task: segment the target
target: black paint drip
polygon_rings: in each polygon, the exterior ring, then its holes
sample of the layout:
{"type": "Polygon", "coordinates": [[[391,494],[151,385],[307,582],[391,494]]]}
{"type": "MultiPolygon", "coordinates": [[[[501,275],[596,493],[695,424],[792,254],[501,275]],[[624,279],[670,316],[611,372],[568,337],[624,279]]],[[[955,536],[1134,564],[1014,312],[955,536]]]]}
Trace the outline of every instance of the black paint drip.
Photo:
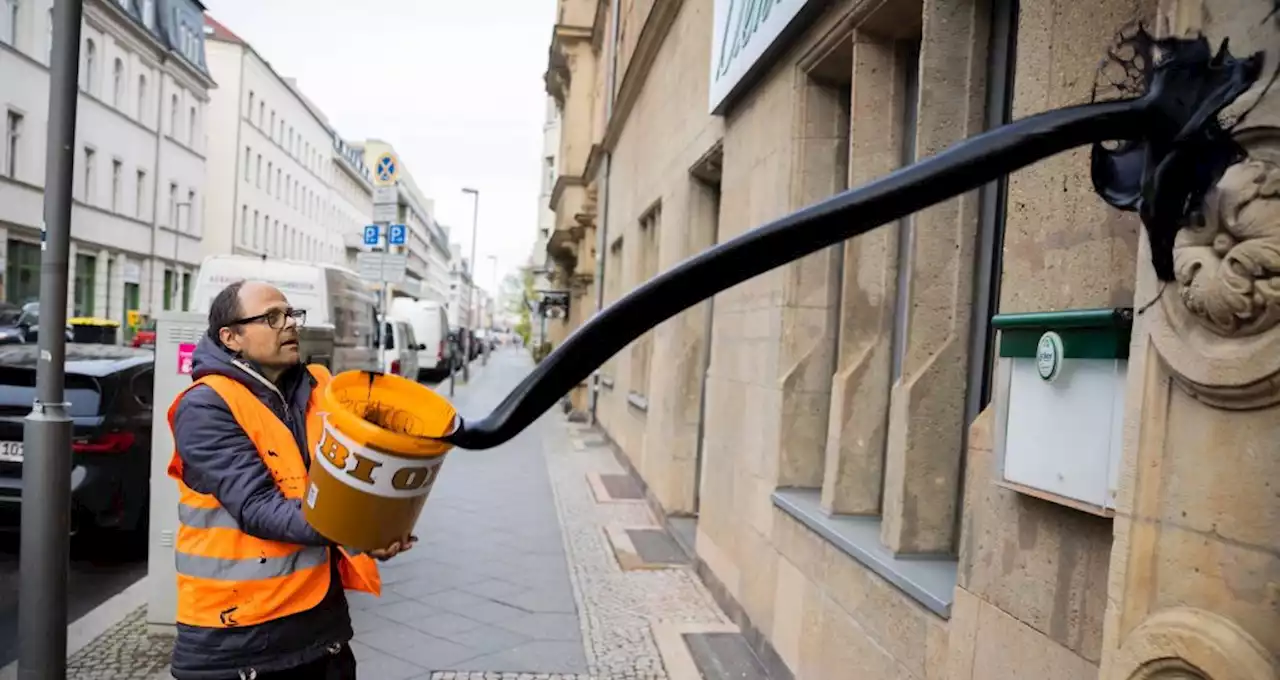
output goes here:
{"type": "Polygon", "coordinates": [[[489,449],[514,437],[617,352],[665,320],[743,281],[984,185],[1017,170],[1064,151],[1109,140],[1121,141],[1116,150],[1094,150],[1094,184],[1107,202],[1123,210],[1137,210],[1157,246],[1153,264],[1162,277],[1170,277],[1172,236],[1239,150],[1217,123],[1216,115],[1256,81],[1262,64],[1261,53],[1237,60],[1223,48],[1212,54],[1203,38],[1146,40],[1142,47],[1150,65],[1141,68],[1143,90],[1138,97],[1053,110],[1010,123],[961,142],[936,155],[720,243],[687,259],[638,287],[583,324],[549,355],[485,418],[463,422],[446,440],[462,449],[489,449]]]}
{"type": "Polygon", "coordinates": [[[1109,57],[1123,66],[1131,82],[1114,84],[1122,91],[1133,89],[1143,92],[1140,101],[1151,101],[1153,129],[1141,138],[1122,141],[1110,148],[1101,141],[1093,143],[1091,173],[1095,190],[1110,206],[1139,214],[1150,241],[1153,267],[1160,281],[1174,280],[1173,247],[1177,231],[1191,224],[1208,190],[1214,186],[1229,166],[1242,160],[1246,154],[1219,122],[1219,112],[1252,86],[1262,69],[1261,53],[1241,60],[1232,56],[1225,39],[1215,54],[1203,36],[1190,39],[1154,38],[1140,26],[1132,35],[1123,36],[1109,57]]]}

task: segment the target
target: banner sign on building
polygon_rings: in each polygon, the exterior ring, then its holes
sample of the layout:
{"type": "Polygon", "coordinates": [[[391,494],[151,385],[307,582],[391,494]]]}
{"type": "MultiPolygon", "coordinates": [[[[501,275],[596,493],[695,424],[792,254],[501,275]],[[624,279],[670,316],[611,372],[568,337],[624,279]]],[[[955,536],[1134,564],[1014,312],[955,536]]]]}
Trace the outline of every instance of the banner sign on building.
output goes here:
{"type": "Polygon", "coordinates": [[[710,113],[721,114],[727,100],[741,88],[748,85],[751,77],[768,66],[764,58],[771,47],[780,42],[787,30],[797,24],[796,20],[804,10],[826,5],[816,0],[715,0],[710,88],[710,113]]]}

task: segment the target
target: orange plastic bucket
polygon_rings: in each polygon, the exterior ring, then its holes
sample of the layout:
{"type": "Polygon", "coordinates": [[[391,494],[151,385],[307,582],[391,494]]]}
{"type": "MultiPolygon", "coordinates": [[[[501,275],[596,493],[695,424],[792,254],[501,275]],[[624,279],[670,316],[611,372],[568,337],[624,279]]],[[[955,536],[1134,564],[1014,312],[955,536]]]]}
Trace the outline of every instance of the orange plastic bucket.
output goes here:
{"type": "Polygon", "coordinates": [[[436,438],[450,433],[457,426],[457,413],[449,402],[425,386],[399,376],[361,371],[348,371],[335,375],[319,398],[324,435],[314,451],[303,508],[305,519],[322,535],[340,545],[367,551],[384,548],[411,532],[419,516],[451,445],[436,438]]]}

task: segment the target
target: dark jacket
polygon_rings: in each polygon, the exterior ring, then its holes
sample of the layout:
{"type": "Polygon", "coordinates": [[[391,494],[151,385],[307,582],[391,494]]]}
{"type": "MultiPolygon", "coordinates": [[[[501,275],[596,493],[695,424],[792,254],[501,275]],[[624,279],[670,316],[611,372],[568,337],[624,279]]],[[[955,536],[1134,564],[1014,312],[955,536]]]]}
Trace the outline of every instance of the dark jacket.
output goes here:
{"type": "MultiPolygon", "coordinates": [[[[304,545],[332,545],[305,522],[300,501],[286,499],[278,489],[250,439],[238,425],[227,405],[211,387],[198,386],[185,393],[175,414],[175,443],[183,465],[183,482],[195,491],[213,495],[237,520],[242,531],[258,538],[304,545]]],[[[333,562],[330,590],[322,602],[310,610],[258,625],[233,628],[205,628],[178,624],[171,673],[180,680],[215,680],[239,678],[241,670],[256,669],[259,673],[295,667],[325,656],[327,647],[350,641],[353,634],[346,600],[333,562]]],[[[291,430],[309,467],[305,411],[316,381],[301,363],[279,379],[276,393],[261,376],[232,363],[232,353],[206,336],[200,339],[193,356],[193,380],[208,375],[222,375],[247,386],[291,430]]]]}

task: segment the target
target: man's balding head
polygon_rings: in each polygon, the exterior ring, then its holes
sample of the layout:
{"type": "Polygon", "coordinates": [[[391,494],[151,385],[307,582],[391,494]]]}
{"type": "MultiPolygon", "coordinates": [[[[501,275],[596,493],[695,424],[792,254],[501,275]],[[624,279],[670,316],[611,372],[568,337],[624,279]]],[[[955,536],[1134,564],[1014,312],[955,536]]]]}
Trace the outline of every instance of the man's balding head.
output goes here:
{"type": "Polygon", "coordinates": [[[212,303],[209,316],[210,334],[229,350],[253,361],[269,373],[275,373],[299,362],[297,325],[300,320],[288,316],[293,311],[283,293],[276,287],[264,282],[251,280],[232,283],[219,292],[212,303]]]}

